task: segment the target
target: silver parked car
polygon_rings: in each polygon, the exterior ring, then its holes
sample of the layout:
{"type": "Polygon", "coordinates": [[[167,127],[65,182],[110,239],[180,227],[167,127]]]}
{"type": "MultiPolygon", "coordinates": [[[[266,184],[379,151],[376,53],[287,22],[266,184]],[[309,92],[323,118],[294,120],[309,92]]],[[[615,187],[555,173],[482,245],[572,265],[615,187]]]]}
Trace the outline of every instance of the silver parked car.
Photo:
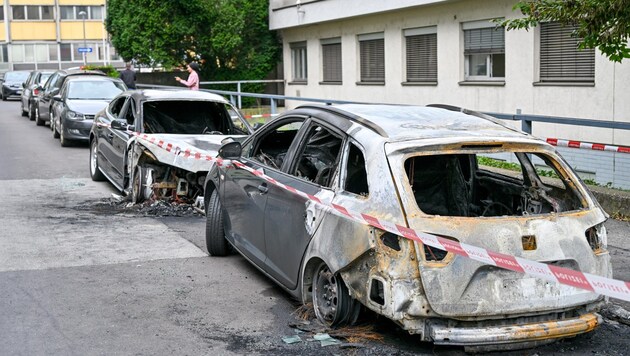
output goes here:
{"type": "Polygon", "coordinates": [[[239,162],[254,171],[216,164],[208,173],[205,188],[207,249],[212,256],[228,255],[232,247],[297,299],[313,305],[318,319],[331,327],[353,323],[362,307],[387,317],[422,340],[444,345],[461,345],[472,351],[526,347],[593,330],[603,319],[595,313],[605,297],[595,293],[541,280],[446,252],[349,219],[261,178],[259,171],[277,181],[328,202],[396,224],[488,250],[607,277],[611,276],[610,257],[606,249],[605,214],[583,183],[552,146],[525,133],[506,127],[488,116],[454,108],[381,105],[344,105],[336,106],[303,106],[285,113],[266,124],[243,142],[226,142],[219,151],[221,157],[239,162]]]}

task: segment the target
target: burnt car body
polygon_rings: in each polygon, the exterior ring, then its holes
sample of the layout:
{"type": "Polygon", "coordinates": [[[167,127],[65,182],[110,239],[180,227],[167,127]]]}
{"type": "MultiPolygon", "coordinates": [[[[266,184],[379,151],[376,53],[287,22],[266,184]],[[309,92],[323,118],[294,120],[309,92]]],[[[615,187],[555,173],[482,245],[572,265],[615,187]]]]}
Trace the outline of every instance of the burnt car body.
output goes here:
{"type": "Polygon", "coordinates": [[[100,71],[94,70],[67,69],[65,70],[57,70],[51,75],[41,88],[38,88],[37,98],[32,101],[32,108],[29,110],[30,114],[30,120],[35,121],[37,126],[43,126],[48,121],[50,121],[50,112],[54,102],[53,97],[58,94],[66,78],[78,75],[89,75],[106,76],[106,74],[100,71]]]}
{"type": "MultiPolygon", "coordinates": [[[[220,157],[238,162],[275,180],[325,201],[396,224],[492,251],[609,277],[612,273],[603,223],[608,217],[578,177],[550,145],[527,134],[509,128],[490,117],[453,108],[380,105],[343,105],[335,106],[303,106],[286,113],[264,125],[242,143],[228,143],[220,149],[220,157]],[[521,171],[503,171],[484,164],[484,159],[511,160],[521,171]],[[557,175],[558,179],[542,179],[537,167],[543,167],[557,175]]],[[[603,320],[596,312],[605,299],[601,295],[556,284],[442,251],[352,220],[299,195],[293,194],[246,170],[223,164],[214,166],[208,173],[205,190],[207,248],[211,255],[227,255],[231,246],[287,291],[305,304],[312,302],[318,319],[331,327],[355,322],[361,305],[388,318],[425,341],[443,345],[460,345],[472,351],[529,347],[592,330],[603,320]]]]}
{"type": "Polygon", "coordinates": [[[34,106],[33,101],[37,99],[37,96],[39,91],[47,79],[52,75],[53,71],[46,71],[36,70],[31,72],[29,76],[23,86],[23,90],[21,96],[21,116],[29,116],[29,112],[34,106]]]}
{"type": "Polygon", "coordinates": [[[122,192],[130,195],[135,203],[151,197],[163,198],[170,197],[190,202],[203,193],[203,184],[207,171],[207,164],[198,160],[181,158],[138,137],[143,134],[150,135],[153,139],[166,141],[180,148],[182,152],[187,149],[215,156],[222,140],[229,136],[237,139],[244,138],[253,130],[232,105],[221,96],[201,91],[179,90],[152,90],[148,89],[124,92],[112,100],[108,106],[96,115],[90,134],[90,171],[92,179],[97,181],[107,179],[122,192]]]}
{"type": "Polygon", "coordinates": [[[61,88],[59,94],[53,96],[54,102],[50,110],[50,124],[54,139],[59,137],[62,148],[68,146],[75,141],[88,141],[90,132],[95,114],[103,109],[116,96],[128,89],[123,81],[117,78],[89,75],[75,75],[67,78],[61,88]]]}
{"type": "Polygon", "coordinates": [[[22,93],[23,87],[24,82],[27,80],[30,73],[29,71],[9,71],[3,74],[5,75],[0,80],[1,87],[0,92],[0,96],[4,102],[11,97],[20,97],[22,93]]]}

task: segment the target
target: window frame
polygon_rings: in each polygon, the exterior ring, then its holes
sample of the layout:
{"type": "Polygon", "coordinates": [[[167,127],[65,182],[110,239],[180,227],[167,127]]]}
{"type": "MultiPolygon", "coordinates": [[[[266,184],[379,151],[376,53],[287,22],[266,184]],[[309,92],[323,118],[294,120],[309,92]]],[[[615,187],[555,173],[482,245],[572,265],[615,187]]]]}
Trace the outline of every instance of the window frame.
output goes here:
{"type": "MultiPolygon", "coordinates": [[[[12,21],[55,21],[55,10],[53,5],[23,5],[11,5],[11,11],[10,15],[12,21]],[[22,13],[24,18],[15,18],[15,10],[20,8],[22,9],[22,13]],[[43,13],[43,8],[49,8],[51,16],[50,18],[44,18],[43,13]],[[36,18],[31,18],[31,15],[29,15],[29,11],[36,10],[37,14],[36,18]]],[[[4,19],[4,14],[2,14],[2,19],[4,19]]]]}
{"type": "Polygon", "coordinates": [[[595,57],[596,52],[595,49],[581,49],[577,47],[579,39],[573,36],[568,32],[573,32],[575,27],[570,25],[563,25],[557,22],[546,22],[540,24],[537,37],[538,43],[538,82],[534,84],[594,85],[595,81],[596,68],[595,57]],[[560,72],[560,76],[554,76],[550,74],[545,75],[544,72],[560,72]],[[574,75],[569,75],[564,76],[562,72],[569,74],[572,70],[574,75]],[[553,37],[546,42],[545,38],[553,37]],[[544,33],[547,29],[551,33],[544,33]],[[552,52],[554,49],[559,52],[552,52]],[[556,56],[560,52],[561,56],[556,56]]]}
{"type": "Polygon", "coordinates": [[[293,42],[289,44],[291,53],[291,67],[292,83],[308,83],[308,60],[307,41],[300,41],[298,42],[293,42]]]}
{"type": "Polygon", "coordinates": [[[343,58],[341,37],[335,37],[333,38],[321,39],[320,41],[322,61],[322,80],[320,84],[343,84],[343,58]]]}
{"type": "Polygon", "coordinates": [[[361,34],[357,36],[358,45],[359,73],[359,80],[358,85],[384,85],[386,78],[385,51],[385,39],[384,32],[374,32],[376,33],[361,34]]]}
{"type": "Polygon", "coordinates": [[[405,66],[404,71],[405,75],[404,84],[428,84],[437,85],[438,79],[438,45],[437,26],[428,26],[424,27],[404,29],[403,32],[404,42],[403,40],[405,60],[404,62],[405,66]],[[410,70],[421,73],[426,73],[425,76],[411,77],[410,70]],[[420,55],[418,57],[410,58],[410,54],[420,55]],[[421,43],[409,43],[415,40],[421,43]],[[419,45],[418,47],[409,46],[414,44],[419,45]],[[414,50],[414,53],[409,53],[414,50]]]}
{"type": "Polygon", "coordinates": [[[489,20],[462,22],[464,66],[464,81],[505,82],[505,67],[506,63],[505,56],[505,28],[489,20]],[[485,56],[485,61],[486,75],[475,75],[471,74],[470,66],[473,65],[471,61],[473,56],[485,56]],[[503,68],[503,76],[497,76],[494,72],[494,67],[498,59],[497,56],[502,56],[503,68]],[[502,33],[496,41],[494,38],[494,34],[490,32],[490,44],[482,42],[489,40],[488,38],[482,39],[488,31],[496,31],[500,29],[502,33]],[[476,43],[469,44],[468,39],[473,36],[473,31],[480,31],[477,37],[481,39],[476,43]],[[485,44],[487,47],[472,49],[466,47],[481,46],[485,44]],[[497,42],[502,42],[500,47],[496,48],[497,42]]]}

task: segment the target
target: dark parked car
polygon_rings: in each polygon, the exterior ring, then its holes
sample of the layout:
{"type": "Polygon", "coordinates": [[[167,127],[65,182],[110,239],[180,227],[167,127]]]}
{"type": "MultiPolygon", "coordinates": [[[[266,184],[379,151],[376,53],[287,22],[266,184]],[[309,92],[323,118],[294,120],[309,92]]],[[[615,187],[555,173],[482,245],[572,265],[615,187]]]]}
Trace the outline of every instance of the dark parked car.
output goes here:
{"type": "Polygon", "coordinates": [[[47,79],[52,75],[53,71],[44,71],[36,70],[31,72],[28,78],[25,82],[23,86],[23,90],[21,96],[21,116],[29,116],[29,111],[34,107],[33,100],[36,100],[39,91],[44,84],[47,79]]]}
{"type": "Polygon", "coordinates": [[[150,198],[175,197],[179,200],[193,202],[198,196],[203,194],[203,184],[207,171],[207,165],[203,160],[180,158],[173,159],[172,153],[161,148],[140,137],[142,133],[149,135],[154,142],[167,141],[178,147],[182,154],[186,151],[215,155],[223,139],[228,135],[234,138],[243,138],[253,130],[232,105],[221,96],[205,92],[185,90],[137,90],[125,92],[113,99],[107,107],[96,115],[90,135],[90,173],[93,180],[98,181],[107,179],[122,192],[131,196],[134,203],[150,198]]]}
{"type": "Polygon", "coordinates": [[[362,306],[390,319],[409,332],[436,344],[464,346],[468,351],[521,348],[594,330],[603,320],[596,312],[605,300],[602,295],[514,272],[438,249],[356,221],[317,203],[316,199],[383,220],[377,225],[398,226],[424,232],[477,247],[467,253],[488,256],[487,250],[610,278],[612,273],[603,224],[607,216],[579,178],[549,143],[504,126],[489,116],[452,107],[372,105],[312,106],[299,107],[270,121],[241,143],[226,142],[219,151],[222,158],[240,162],[250,170],[232,164],[212,165],[205,183],[206,239],[209,254],[217,256],[228,254],[230,245],[297,299],[313,305],[317,319],[331,327],[354,323],[362,306]],[[315,197],[311,200],[272,183],[273,179],[315,197]],[[493,168],[490,162],[498,160],[512,162],[515,171],[493,168]]]}
{"type": "Polygon", "coordinates": [[[30,119],[35,120],[37,125],[41,126],[50,120],[49,113],[53,103],[53,96],[59,93],[59,91],[65,80],[68,77],[76,75],[91,75],[106,76],[102,71],[88,70],[69,69],[55,71],[38,91],[37,99],[32,101],[33,106],[29,111],[31,114],[30,119]]]}
{"type": "Polygon", "coordinates": [[[88,141],[90,132],[95,114],[106,106],[115,97],[127,89],[121,79],[89,75],[68,76],[59,93],[53,97],[54,103],[50,112],[50,123],[54,138],[59,138],[61,146],[66,147],[74,141],[88,141]]]}
{"type": "Polygon", "coordinates": [[[3,101],[5,101],[10,97],[20,97],[22,93],[23,88],[23,84],[27,79],[29,75],[30,71],[7,71],[4,75],[0,80],[2,86],[0,91],[0,95],[3,101]]]}

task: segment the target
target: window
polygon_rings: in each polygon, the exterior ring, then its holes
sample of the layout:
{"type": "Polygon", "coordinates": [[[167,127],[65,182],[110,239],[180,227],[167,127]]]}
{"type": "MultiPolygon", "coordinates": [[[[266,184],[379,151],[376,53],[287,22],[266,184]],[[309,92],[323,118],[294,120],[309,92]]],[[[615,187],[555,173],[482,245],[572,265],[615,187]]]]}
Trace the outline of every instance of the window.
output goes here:
{"type": "Polygon", "coordinates": [[[341,150],[343,140],[331,131],[320,125],[314,123],[309,129],[304,141],[304,145],[301,150],[300,154],[296,157],[289,173],[297,177],[324,187],[330,187],[334,175],[337,170],[339,154],[341,150]]]}
{"type": "Polygon", "coordinates": [[[291,53],[292,71],[293,78],[291,79],[295,82],[307,82],[307,56],[306,41],[303,42],[290,43],[291,53]]]}
{"type": "Polygon", "coordinates": [[[64,43],[63,43],[59,45],[60,49],[60,60],[63,61],[72,61],[72,44],[64,43]]]}
{"type": "Polygon", "coordinates": [[[486,21],[463,23],[464,38],[465,72],[466,80],[485,80],[498,78],[503,79],[505,76],[505,42],[504,35],[505,31],[503,27],[496,27],[496,24],[486,21]]]}
{"type": "Polygon", "coordinates": [[[328,83],[342,83],[342,63],[341,40],[340,38],[333,38],[329,39],[321,39],[322,53],[323,82],[328,83]]]}
{"type": "Polygon", "coordinates": [[[0,21],[4,21],[4,6],[0,5],[0,21]]]}
{"type": "Polygon", "coordinates": [[[384,37],[384,33],[375,33],[369,34],[359,35],[360,65],[360,82],[371,83],[384,83],[385,79],[384,37]]]}
{"type": "Polygon", "coordinates": [[[578,37],[571,36],[576,27],[570,26],[563,26],[559,23],[555,22],[542,23],[540,27],[540,82],[594,82],[595,70],[595,49],[578,49],[578,37]]]}
{"type": "Polygon", "coordinates": [[[85,12],[85,20],[99,20],[103,19],[103,10],[102,6],[60,6],[60,18],[63,20],[83,20],[83,16],[80,15],[81,12],[85,12]]]}
{"type": "Polygon", "coordinates": [[[404,31],[406,50],[406,82],[437,82],[437,39],[436,26],[422,28],[408,29],[404,31]]]}
{"type": "Polygon", "coordinates": [[[283,166],[286,155],[292,143],[303,123],[304,119],[301,118],[297,119],[293,118],[277,124],[272,129],[267,129],[265,133],[260,136],[256,142],[251,141],[243,146],[243,157],[248,157],[265,165],[279,170],[283,166]]]}
{"type": "Polygon", "coordinates": [[[8,55],[8,49],[7,44],[0,44],[0,62],[6,63],[9,62],[8,55]]]}
{"type": "Polygon", "coordinates": [[[367,175],[364,156],[361,150],[354,144],[350,143],[350,148],[348,154],[346,165],[346,174],[344,186],[344,190],[348,192],[363,196],[368,196],[369,192],[368,188],[367,175]]]}
{"type": "Polygon", "coordinates": [[[51,20],[54,18],[53,13],[53,6],[41,6],[21,5],[12,6],[12,20],[51,20]]]}

